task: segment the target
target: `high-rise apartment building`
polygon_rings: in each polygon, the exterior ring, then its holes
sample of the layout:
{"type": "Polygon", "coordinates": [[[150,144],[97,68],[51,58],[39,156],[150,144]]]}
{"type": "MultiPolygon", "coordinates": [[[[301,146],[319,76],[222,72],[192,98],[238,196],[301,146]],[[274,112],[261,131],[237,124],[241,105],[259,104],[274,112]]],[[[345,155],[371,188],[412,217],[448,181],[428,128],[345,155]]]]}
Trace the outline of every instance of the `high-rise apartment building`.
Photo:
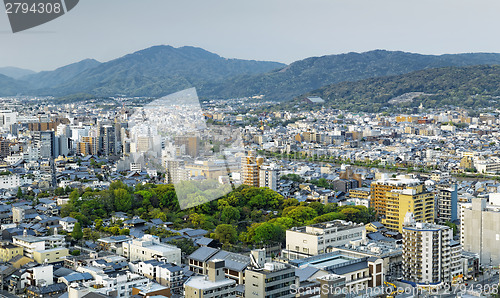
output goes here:
{"type": "Polygon", "coordinates": [[[455,184],[450,187],[438,187],[437,205],[436,216],[436,221],[440,223],[444,223],[448,221],[453,222],[458,219],[458,204],[457,185],[455,184]]]}
{"type": "Polygon", "coordinates": [[[260,169],[259,182],[259,186],[262,187],[267,187],[275,191],[277,190],[277,185],[278,169],[274,166],[262,166],[260,169]]]}
{"type": "Polygon", "coordinates": [[[110,125],[104,125],[99,128],[99,136],[101,140],[101,150],[103,155],[107,156],[112,155],[116,153],[116,144],[115,127],[110,125]]]}
{"type": "MultiPolygon", "coordinates": [[[[419,223],[407,218],[403,231],[403,279],[420,284],[438,285],[443,282],[450,282],[453,276],[451,271],[452,265],[452,244],[453,234],[452,229],[447,226],[425,223],[419,223]]],[[[460,267],[456,263],[454,267],[460,267]]],[[[457,262],[456,257],[453,262],[457,262]]],[[[460,264],[459,258],[457,263],[460,264]]]]}
{"type": "Polygon", "coordinates": [[[184,146],[186,154],[194,158],[198,157],[199,145],[199,138],[195,136],[176,136],[174,140],[175,140],[175,144],[178,146],[184,146]]]}
{"type": "Polygon", "coordinates": [[[241,173],[242,183],[248,185],[256,187],[260,187],[259,177],[260,179],[260,167],[263,162],[263,157],[255,157],[255,151],[251,150],[247,156],[242,157],[241,162],[241,173]]]}
{"type": "Polygon", "coordinates": [[[88,155],[98,155],[100,146],[99,138],[94,136],[82,136],[80,139],[81,141],[77,143],[77,154],[88,155]]]}
{"type": "Polygon", "coordinates": [[[382,179],[372,182],[371,187],[371,205],[377,212],[381,219],[381,221],[388,229],[401,232],[405,216],[407,212],[413,213],[416,221],[430,223],[434,222],[434,195],[426,190],[425,185],[418,179],[407,178],[406,176],[399,176],[395,178],[382,177],[382,179]]]}

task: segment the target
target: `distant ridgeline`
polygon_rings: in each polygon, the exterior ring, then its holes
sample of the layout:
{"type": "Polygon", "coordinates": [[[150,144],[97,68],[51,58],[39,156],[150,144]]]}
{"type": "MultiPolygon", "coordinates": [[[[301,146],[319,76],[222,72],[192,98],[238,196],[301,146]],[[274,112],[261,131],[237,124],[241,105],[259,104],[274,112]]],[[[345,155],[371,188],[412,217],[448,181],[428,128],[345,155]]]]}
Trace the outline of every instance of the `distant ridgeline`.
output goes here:
{"type": "Polygon", "coordinates": [[[422,70],[403,75],[375,78],[354,82],[345,82],[326,86],[296,98],[295,103],[306,105],[303,99],[313,96],[319,96],[326,101],[325,106],[356,111],[366,111],[379,112],[394,106],[405,107],[422,107],[437,108],[447,106],[454,106],[472,108],[500,107],[500,66],[471,66],[467,67],[451,67],[422,70]]]}
{"type": "Polygon", "coordinates": [[[37,96],[53,96],[71,101],[116,96],[159,97],[192,87],[196,88],[201,99],[221,99],[251,97],[257,96],[267,101],[289,101],[295,105],[319,104],[338,108],[362,111],[378,111],[395,106],[411,107],[421,105],[430,106],[453,105],[471,107],[496,106],[496,101],[499,73],[498,67],[490,65],[500,65],[500,54],[478,53],[474,54],[424,55],[395,51],[378,50],[362,53],[351,53],[308,58],[287,65],[275,62],[232,59],[225,58],[199,48],[187,47],[155,46],[103,63],[88,59],[50,71],[35,73],[23,69],[0,68],[0,96],[28,95],[37,96]],[[325,103],[304,102],[303,99],[316,96],[323,98],[325,103]]]}

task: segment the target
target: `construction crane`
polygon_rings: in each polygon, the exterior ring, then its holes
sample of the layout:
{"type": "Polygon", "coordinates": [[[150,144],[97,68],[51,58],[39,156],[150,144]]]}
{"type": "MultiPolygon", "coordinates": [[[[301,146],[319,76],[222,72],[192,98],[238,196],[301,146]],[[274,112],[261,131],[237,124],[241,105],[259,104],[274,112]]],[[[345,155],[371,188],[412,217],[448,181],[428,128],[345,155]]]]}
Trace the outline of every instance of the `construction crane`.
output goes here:
{"type": "Polygon", "coordinates": [[[386,286],[388,286],[393,287],[393,291],[386,297],[388,298],[394,298],[398,291],[397,292],[397,288],[395,284],[385,281],[384,284],[386,286]]]}

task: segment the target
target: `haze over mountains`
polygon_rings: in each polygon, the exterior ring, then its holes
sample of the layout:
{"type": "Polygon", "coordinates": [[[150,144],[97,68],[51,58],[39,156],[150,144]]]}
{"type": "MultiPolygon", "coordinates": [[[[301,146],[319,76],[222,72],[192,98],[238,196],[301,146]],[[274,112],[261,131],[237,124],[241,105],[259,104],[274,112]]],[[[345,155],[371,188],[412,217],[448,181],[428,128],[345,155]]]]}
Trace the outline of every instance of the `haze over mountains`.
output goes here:
{"type": "MultiPolygon", "coordinates": [[[[461,67],[477,65],[500,65],[500,54],[480,53],[439,55],[424,55],[395,51],[378,50],[362,53],[351,53],[308,58],[286,65],[275,62],[234,59],[227,59],[200,48],[188,47],[155,46],[103,63],[92,59],[88,59],[50,71],[34,73],[24,70],[0,68],[0,96],[19,95],[53,95],[58,97],[83,93],[98,97],[122,95],[129,96],[145,96],[158,97],[191,87],[196,87],[201,98],[230,98],[263,95],[265,99],[281,101],[292,99],[325,86],[324,91],[314,93],[330,98],[335,92],[326,91],[336,87],[325,87],[334,84],[345,82],[356,82],[364,79],[406,74],[417,71],[447,67],[461,67]]],[[[477,72],[476,68],[469,71],[477,72]]]]}
{"type": "Polygon", "coordinates": [[[0,74],[3,75],[16,79],[18,79],[24,76],[32,74],[36,74],[35,73],[34,71],[20,68],[7,66],[8,67],[0,67],[0,74]]]}

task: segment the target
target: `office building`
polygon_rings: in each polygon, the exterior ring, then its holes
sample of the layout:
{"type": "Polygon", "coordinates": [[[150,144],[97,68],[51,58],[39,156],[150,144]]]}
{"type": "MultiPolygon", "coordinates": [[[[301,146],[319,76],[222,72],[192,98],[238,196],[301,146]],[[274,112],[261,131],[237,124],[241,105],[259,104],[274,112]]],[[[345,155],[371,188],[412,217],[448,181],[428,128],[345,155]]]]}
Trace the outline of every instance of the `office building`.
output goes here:
{"type": "Polygon", "coordinates": [[[11,128],[10,127],[10,125],[15,124],[17,121],[17,112],[13,112],[12,110],[0,110],[0,127],[7,129],[11,128]]]}
{"type": "Polygon", "coordinates": [[[35,145],[35,146],[39,151],[39,156],[42,158],[52,158],[56,157],[55,154],[55,135],[54,131],[36,131],[34,132],[33,133],[33,141],[35,145]]]}
{"type": "Polygon", "coordinates": [[[275,262],[271,262],[263,264],[263,268],[259,267],[258,268],[254,267],[250,268],[245,271],[245,298],[258,298],[263,297],[267,298],[274,297],[286,297],[291,298],[296,296],[291,293],[291,286],[295,281],[295,269],[287,264],[275,262]]]}
{"type": "Polygon", "coordinates": [[[329,248],[348,244],[350,242],[356,240],[366,240],[366,229],[364,225],[338,220],[322,223],[300,227],[295,227],[286,231],[286,246],[283,252],[283,257],[287,258],[291,260],[304,258],[321,254],[328,252],[329,248]]]}
{"type": "Polygon", "coordinates": [[[462,248],[466,251],[478,254],[481,265],[494,265],[500,263],[500,204],[490,196],[490,203],[486,199],[478,198],[472,198],[472,204],[465,205],[462,213],[461,224],[461,240],[462,248]]]}
{"type": "Polygon", "coordinates": [[[180,147],[184,145],[185,153],[195,159],[198,155],[199,149],[199,138],[195,136],[176,136],[174,139],[175,144],[180,147]]]}
{"type": "Polygon", "coordinates": [[[103,155],[107,156],[116,154],[116,144],[115,127],[110,125],[104,125],[99,128],[99,137],[102,143],[101,144],[101,151],[103,155]]]}

